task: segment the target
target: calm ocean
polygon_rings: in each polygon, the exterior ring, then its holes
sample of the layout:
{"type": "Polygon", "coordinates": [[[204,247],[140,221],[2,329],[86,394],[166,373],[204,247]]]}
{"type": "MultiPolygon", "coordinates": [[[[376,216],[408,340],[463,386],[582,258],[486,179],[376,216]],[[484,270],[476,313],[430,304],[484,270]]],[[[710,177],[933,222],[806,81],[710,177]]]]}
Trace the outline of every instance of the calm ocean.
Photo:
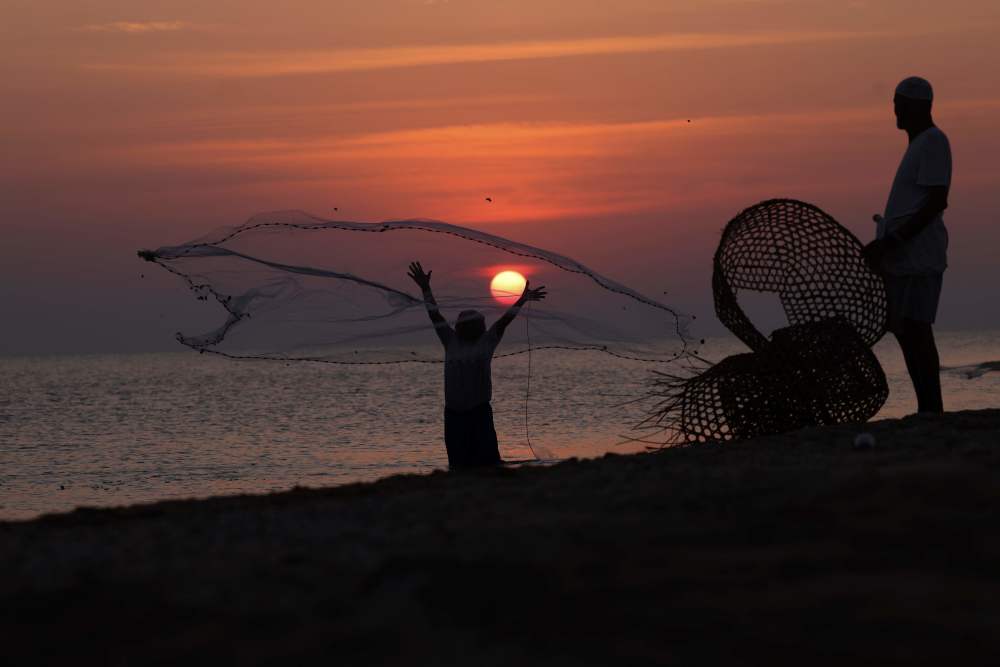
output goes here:
{"type": "MultiPolygon", "coordinates": [[[[377,478],[401,472],[424,472],[447,466],[442,437],[442,368],[438,365],[352,367],[231,361],[187,352],[164,354],[0,358],[0,519],[24,519],[81,506],[112,506],[169,499],[282,490],[299,485],[316,487],[377,478]]],[[[642,404],[621,405],[643,393],[650,374],[647,367],[590,353],[534,354],[527,430],[536,452],[545,459],[640,450],[642,445],[620,443],[645,409],[642,404]]],[[[531,458],[525,436],[526,359],[524,355],[494,362],[494,405],[502,453],[507,460],[531,458]]],[[[970,379],[958,371],[942,373],[946,410],[1000,407],[1000,371],[970,379]]],[[[1000,359],[1000,332],[946,332],[938,334],[943,366],[966,366],[1000,359]]],[[[879,416],[892,418],[915,411],[914,399],[896,343],[888,338],[875,349],[889,377],[891,396],[879,416]]],[[[713,360],[744,349],[735,340],[717,339],[702,349],[713,360]]]]}

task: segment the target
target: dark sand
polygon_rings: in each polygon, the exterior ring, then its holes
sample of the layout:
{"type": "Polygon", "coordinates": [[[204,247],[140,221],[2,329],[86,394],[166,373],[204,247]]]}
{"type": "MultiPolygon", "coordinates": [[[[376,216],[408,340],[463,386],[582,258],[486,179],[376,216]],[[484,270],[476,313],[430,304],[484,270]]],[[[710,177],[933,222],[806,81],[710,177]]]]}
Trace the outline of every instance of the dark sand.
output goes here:
{"type": "Polygon", "coordinates": [[[83,510],[21,524],[0,524],[0,629],[4,664],[433,664],[784,664],[827,665],[1000,664],[1000,409],[876,423],[867,427],[879,440],[872,452],[851,449],[855,426],[817,429],[725,447],[705,447],[482,473],[395,477],[375,483],[262,496],[165,503],[117,510],[83,510]]]}

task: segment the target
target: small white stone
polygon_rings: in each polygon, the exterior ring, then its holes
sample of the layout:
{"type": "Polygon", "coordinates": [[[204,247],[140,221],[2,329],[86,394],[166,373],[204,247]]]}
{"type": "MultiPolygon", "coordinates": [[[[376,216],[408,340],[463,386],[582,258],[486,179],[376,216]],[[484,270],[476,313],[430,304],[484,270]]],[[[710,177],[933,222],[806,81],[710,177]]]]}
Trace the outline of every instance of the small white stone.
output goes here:
{"type": "Polygon", "coordinates": [[[875,445],[875,438],[870,432],[863,432],[856,435],[853,442],[854,449],[872,449],[875,445]]]}

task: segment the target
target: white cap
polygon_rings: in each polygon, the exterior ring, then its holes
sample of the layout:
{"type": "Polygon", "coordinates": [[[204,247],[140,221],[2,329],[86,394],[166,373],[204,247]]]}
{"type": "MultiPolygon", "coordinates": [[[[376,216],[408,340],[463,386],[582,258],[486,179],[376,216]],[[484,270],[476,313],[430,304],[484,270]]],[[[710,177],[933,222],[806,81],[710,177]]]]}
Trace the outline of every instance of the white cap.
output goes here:
{"type": "Polygon", "coordinates": [[[905,79],[899,83],[895,90],[895,94],[906,98],[914,100],[933,101],[933,90],[931,85],[927,80],[920,77],[913,76],[905,79]]]}

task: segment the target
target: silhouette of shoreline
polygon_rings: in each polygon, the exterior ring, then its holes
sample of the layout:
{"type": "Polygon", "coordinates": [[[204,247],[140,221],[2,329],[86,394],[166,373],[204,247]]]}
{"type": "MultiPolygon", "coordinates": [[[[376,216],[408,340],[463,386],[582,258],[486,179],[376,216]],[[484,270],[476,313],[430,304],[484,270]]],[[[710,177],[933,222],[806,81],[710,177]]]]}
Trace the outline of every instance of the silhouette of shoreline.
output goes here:
{"type": "Polygon", "coordinates": [[[956,654],[969,664],[984,663],[1000,649],[992,624],[1000,583],[995,576],[997,548],[996,491],[1000,486],[1000,409],[806,430],[722,447],[700,447],[514,469],[404,476],[334,488],[74,512],[0,526],[3,643],[11,664],[77,663],[148,664],[267,664],[330,660],[354,664],[574,664],[762,662],[826,664],[944,664],[956,654]],[[850,443],[861,430],[874,434],[875,448],[857,452],[850,443]]]}

